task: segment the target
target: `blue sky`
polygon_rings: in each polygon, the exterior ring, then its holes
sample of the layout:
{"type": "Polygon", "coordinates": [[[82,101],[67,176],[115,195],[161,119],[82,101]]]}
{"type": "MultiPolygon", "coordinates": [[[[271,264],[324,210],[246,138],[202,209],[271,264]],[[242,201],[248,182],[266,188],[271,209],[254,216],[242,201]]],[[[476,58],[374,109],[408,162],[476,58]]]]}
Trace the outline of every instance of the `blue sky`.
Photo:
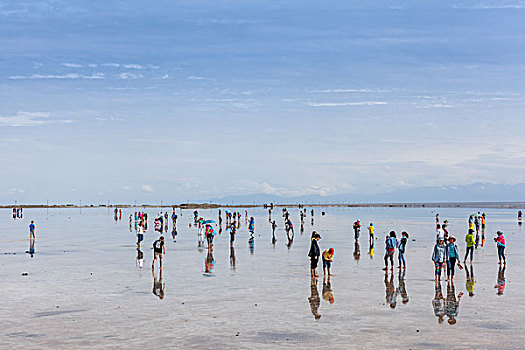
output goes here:
{"type": "Polygon", "coordinates": [[[512,184],[525,182],[525,96],[525,1],[384,1],[362,2],[336,1],[158,1],[154,2],[90,1],[0,1],[0,143],[2,147],[0,185],[2,201],[51,202],[160,201],[204,200],[233,194],[266,193],[293,196],[310,194],[373,193],[423,186],[460,185],[481,182],[512,184]]]}

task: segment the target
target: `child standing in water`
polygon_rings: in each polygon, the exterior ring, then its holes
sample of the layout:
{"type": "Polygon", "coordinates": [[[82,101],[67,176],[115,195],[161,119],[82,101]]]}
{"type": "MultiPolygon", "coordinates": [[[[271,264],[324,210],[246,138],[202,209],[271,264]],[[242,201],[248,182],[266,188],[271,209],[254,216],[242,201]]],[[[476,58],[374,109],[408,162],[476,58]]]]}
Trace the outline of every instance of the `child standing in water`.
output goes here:
{"type": "Polygon", "coordinates": [[[331,265],[334,253],[334,249],[332,248],[328,248],[330,249],[325,250],[322,255],[323,265],[323,270],[325,277],[328,269],[328,276],[331,276],[331,265]]]}
{"type": "Polygon", "coordinates": [[[445,259],[445,250],[444,241],[439,239],[438,243],[435,244],[432,256],[432,261],[434,262],[435,266],[435,278],[436,282],[440,281],[441,273],[445,259]]]}
{"type": "Polygon", "coordinates": [[[505,247],[506,247],[505,243],[505,239],[502,231],[497,231],[497,238],[494,238],[494,240],[497,244],[499,263],[500,264],[502,264],[502,260],[505,265],[506,263],[506,258],[504,254],[505,247]]]}
{"type": "Polygon", "coordinates": [[[398,258],[399,264],[398,268],[401,268],[401,263],[403,263],[403,269],[406,269],[406,264],[404,256],[405,251],[408,238],[408,233],[405,231],[402,232],[402,237],[399,243],[398,252],[398,258]]]}

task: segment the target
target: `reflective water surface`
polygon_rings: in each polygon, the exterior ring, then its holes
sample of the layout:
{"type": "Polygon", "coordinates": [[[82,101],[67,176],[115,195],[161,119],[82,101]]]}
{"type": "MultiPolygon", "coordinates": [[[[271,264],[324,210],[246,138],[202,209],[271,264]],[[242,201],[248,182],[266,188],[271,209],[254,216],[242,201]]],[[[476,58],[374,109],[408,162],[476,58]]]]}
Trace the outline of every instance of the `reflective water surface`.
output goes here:
{"type": "Polygon", "coordinates": [[[456,271],[455,281],[435,281],[431,255],[435,240],[435,214],[439,212],[441,220],[449,219],[448,231],[456,237],[460,256],[464,255],[469,215],[482,209],[435,209],[381,208],[345,209],[315,208],[313,218],[309,209],[301,215],[298,208],[288,208],[294,231],[287,226],[281,210],[248,210],[222,210],[220,220],[217,210],[199,210],[196,222],[193,211],[171,213],[157,221],[163,209],[148,209],[146,220],[137,219],[129,208],[115,213],[106,209],[88,209],[24,210],[23,218],[13,218],[11,210],[0,211],[0,272],[2,296],[0,311],[4,320],[0,334],[0,348],[93,348],[112,347],[247,348],[289,347],[352,348],[521,348],[525,338],[522,305],[524,298],[524,229],[517,223],[515,210],[486,210],[486,243],[474,251],[474,263],[456,271]],[[386,234],[392,230],[410,233],[405,255],[407,270],[397,269],[397,251],[394,258],[396,269],[383,271],[386,234]],[[335,250],[331,277],[323,276],[322,261],[318,267],[319,279],[310,279],[308,252],[312,230],[319,232],[321,252],[332,246],[335,250]],[[493,241],[497,229],[505,233],[507,264],[499,267],[496,245],[493,241]],[[152,271],[153,243],[164,235],[166,252],[161,270],[158,261],[152,271]],[[206,231],[199,232],[199,217],[214,221],[213,250],[208,249],[206,231]],[[362,224],[359,241],[355,241],[352,225],[359,218],[362,224]],[[35,240],[29,240],[29,220],[36,220],[35,240]],[[375,225],[375,236],[372,242],[366,229],[371,221],[375,225]],[[249,231],[251,216],[255,219],[253,236],[249,231]],[[277,225],[273,235],[272,221],[277,225]]]}

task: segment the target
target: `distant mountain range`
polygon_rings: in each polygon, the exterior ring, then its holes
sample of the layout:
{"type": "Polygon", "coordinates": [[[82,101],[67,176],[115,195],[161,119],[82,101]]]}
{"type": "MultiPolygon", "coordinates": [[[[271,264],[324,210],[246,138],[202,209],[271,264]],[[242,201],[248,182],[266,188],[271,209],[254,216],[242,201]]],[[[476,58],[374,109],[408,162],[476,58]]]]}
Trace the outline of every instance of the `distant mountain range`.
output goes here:
{"type": "Polygon", "coordinates": [[[468,185],[405,188],[389,192],[373,194],[349,193],[331,196],[309,195],[294,197],[284,197],[276,195],[263,193],[243,195],[234,195],[212,200],[212,203],[223,204],[254,204],[271,203],[296,204],[300,203],[309,204],[382,203],[403,203],[424,202],[428,203],[437,202],[512,202],[525,201],[525,183],[510,185],[483,183],[476,183],[468,185]]]}

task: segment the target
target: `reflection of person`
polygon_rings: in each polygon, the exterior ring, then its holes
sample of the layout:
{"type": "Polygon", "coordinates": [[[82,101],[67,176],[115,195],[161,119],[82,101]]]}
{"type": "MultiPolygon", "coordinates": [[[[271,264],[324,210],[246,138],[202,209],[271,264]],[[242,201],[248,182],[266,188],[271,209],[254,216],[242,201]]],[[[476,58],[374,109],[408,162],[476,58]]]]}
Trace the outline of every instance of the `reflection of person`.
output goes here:
{"type": "Polygon", "coordinates": [[[236,261],[235,250],[233,246],[231,246],[230,249],[230,266],[232,270],[235,270],[236,268],[236,261]]]}
{"type": "Polygon", "coordinates": [[[448,322],[451,326],[457,322],[456,317],[458,313],[459,303],[463,295],[463,291],[459,293],[456,300],[455,289],[453,282],[452,281],[447,283],[447,298],[445,302],[445,311],[448,318],[448,322]]]}
{"type": "Polygon", "coordinates": [[[140,249],[140,247],[138,247],[137,250],[136,264],[138,268],[142,268],[143,266],[144,259],[143,257],[143,253],[140,249]]]}
{"type": "Polygon", "coordinates": [[[358,240],[355,240],[354,245],[354,247],[353,256],[356,261],[359,261],[360,259],[360,246],[358,240]]]}
{"type": "Polygon", "coordinates": [[[162,276],[162,269],[160,269],[159,274],[159,278],[158,280],[155,273],[153,269],[152,271],[153,277],[154,278],[153,283],[153,288],[152,293],[158,297],[162,300],[164,298],[165,292],[165,283],[163,283],[162,276]]]}
{"type": "Polygon", "coordinates": [[[438,323],[442,323],[444,318],[445,311],[444,310],[444,299],[443,297],[441,284],[440,282],[436,280],[435,283],[435,295],[432,304],[434,311],[435,316],[438,318],[438,323]]]}
{"type": "Polygon", "coordinates": [[[495,286],[495,287],[497,290],[497,295],[503,295],[505,288],[505,265],[500,265],[499,267],[497,283],[495,286]]]}
{"type": "Polygon", "coordinates": [[[310,303],[311,311],[314,316],[315,319],[319,319],[322,317],[321,316],[318,311],[320,304],[320,299],[319,294],[317,288],[317,279],[313,278],[312,280],[311,278],[311,295],[308,299],[309,303],[310,303]]]}
{"type": "Polygon", "coordinates": [[[334,297],[332,288],[331,287],[330,276],[329,274],[327,279],[325,274],[325,276],[323,280],[323,284],[322,295],[323,299],[331,304],[333,304],[335,300],[334,297]]]}
{"type": "Polygon", "coordinates": [[[372,258],[373,260],[375,252],[374,251],[374,243],[372,240],[369,245],[369,249],[368,254],[371,260],[372,258]]]}
{"type": "Polygon", "coordinates": [[[212,273],[215,265],[215,261],[214,259],[212,250],[208,250],[208,252],[207,256],[205,260],[205,273],[212,273]]]}
{"type": "Polygon", "coordinates": [[[160,238],[153,243],[154,254],[154,258],[152,264],[152,269],[154,269],[154,265],[156,260],[159,259],[159,268],[162,269],[162,262],[163,254],[165,254],[164,238],[162,235],[160,238]]]}
{"type": "Polygon", "coordinates": [[[469,274],[469,270],[466,266],[465,268],[466,274],[466,278],[465,287],[469,294],[469,297],[473,297],[474,295],[474,287],[476,282],[475,279],[474,274],[473,265],[470,265],[470,272],[469,274]]]}
{"type": "Polygon", "coordinates": [[[409,302],[409,298],[406,290],[405,279],[405,270],[401,270],[399,271],[398,280],[399,284],[398,291],[401,296],[403,305],[404,304],[406,304],[409,302]]]}
{"type": "Polygon", "coordinates": [[[395,308],[396,304],[397,292],[394,285],[394,275],[392,271],[390,275],[390,279],[388,278],[389,276],[388,271],[386,271],[384,280],[385,286],[385,298],[386,302],[391,308],[395,308]]]}
{"type": "Polygon", "coordinates": [[[35,252],[35,238],[30,238],[29,250],[25,252],[31,255],[30,256],[32,259],[35,252]]]}

